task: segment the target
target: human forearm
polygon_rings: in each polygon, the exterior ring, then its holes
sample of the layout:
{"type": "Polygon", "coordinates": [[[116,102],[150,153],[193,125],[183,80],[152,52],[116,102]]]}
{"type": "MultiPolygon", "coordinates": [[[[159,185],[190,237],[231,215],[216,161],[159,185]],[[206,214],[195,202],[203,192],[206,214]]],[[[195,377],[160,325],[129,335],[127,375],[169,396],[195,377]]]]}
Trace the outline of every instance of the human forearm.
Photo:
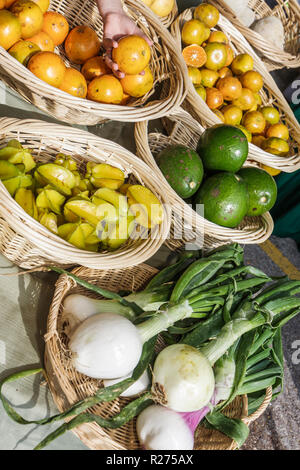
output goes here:
{"type": "Polygon", "coordinates": [[[122,5],[121,0],[97,0],[98,7],[101,15],[103,19],[110,13],[124,13],[122,5]]]}

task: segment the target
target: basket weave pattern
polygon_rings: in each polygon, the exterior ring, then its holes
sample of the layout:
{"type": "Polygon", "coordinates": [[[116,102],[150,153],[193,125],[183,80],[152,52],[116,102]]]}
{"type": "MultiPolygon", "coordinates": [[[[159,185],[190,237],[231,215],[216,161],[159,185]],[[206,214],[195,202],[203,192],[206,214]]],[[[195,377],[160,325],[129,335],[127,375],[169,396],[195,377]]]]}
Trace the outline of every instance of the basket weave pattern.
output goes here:
{"type": "MultiPolygon", "coordinates": [[[[223,227],[208,221],[194,211],[171,187],[164,177],[165,194],[168,194],[168,198],[173,207],[172,228],[172,234],[179,230],[183,231],[182,227],[183,223],[181,215],[184,213],[184,235],[181,240],[171,239],[168,240],[169,247],[176,248],[185,242],[192,242],[195,238],[199,238],[204,232],[204,248],[210,248],[215,247],[223,243],[234,242],[249,244],[260,243],[268,239],[273,230],[273,222],[269,212],[259,217],[246,217],[242,223],[238,228],[234,229],[223,227]]],[[[176,144],[182,145],[196,149],[199,138],[203,131],[203,127],[187,113],[181,110],[177,115],[169,116],[168,120],[164,120],[167,124],[168,136],[156,132],[148,134],[148,126],[146,122],[137,123],[135,127],[135,136],[137,149],[137,153],[156,173],[159,178],[163,176],[155,160],[155,156],[162,150],[168,146],[176,144]]],[[[253,166],[253,162],[246,163],[253,166]]]]}
{"type": "MultiPolygon", "coordinates": [[[[183,60],[171,35],[156,15],[143,3],[132,0],[126,0],[124,8],[137,24],[153,42],[152,55],[150,66],[154,76],[154,87],[151,92],[127,106],[111,105],[75,97],[48,84],[35,76],[0,46],[0,78],[10,87],[16,91],[26,100],[59,120],[72,124],[93,125],[103,122],[108,119],[134,122],[145,119],[154,119],[169,113],[175,107],[180,105],[185,95],[185,89],[184,82],[188,80],[183,60]],[[163,99],[151,101],[156,85],[168,81],[169,94],[163,99]]],[[[94,28],[101,40],[103,35],[103,24],[96,3],[89,0],[51,0],[50,9],[63,14],[69,22],[71,28],[84,23],[94,28]]],[[[64,60],[67,66],[78,67],[68,61],[64,53],[63,45],[56,49],[64,60]]]]}
{"type": "MultiPolygon", "coordinates": [[[[290,155],[286,157],[280,157],[269,153],[250,143],[249,148],[249,156],[251,159],[285,172],[294,172],[300,168],[300,126],[287,102],[276,84],[274,80],[261,60],[247,41],[237,29],[221,14],[217,27],[225,33],[229,40],[230,45],[236,54],[241,53],[248,53],[253,57],[254,63],[254,69],[262,75],[264,82],[264,86],[260,93],[263,105],[274,106],[279,110],[281,120],[289,129],[290,138],[289,142],[290,148],[290,155]]],[[[194,117],[200,120],[201,124],[205,127],[220,123],[219,118],[208,107],[195,90],[190,79],[188,87],[188,93],[184,108],[190,112],[194,117]]],[[[171,27],[171,31],[179,47],[181,48],[181,31],[185,22],[193,18],[193,9],[186,9],[174,22],[171,27]]]]}
{"type": "MultiPolygon", "coordinates": [[[[48,317],[47,330],[45,337],[46,346],[45,353],[45,365],[49,386],[54,400],[60,411],[68,409],[71,405],[84,398],[93,395],[102,384],[100,380],[91,379],[77,372],[72,366],[68,349],[68,341],[64,331],[65,325],[62,321],[62,304],[65,297],[72,293],[81,293],[95,298],[95,295],[79,286],[67,276],[63,275],[59,277],[48,317]]],[[[95,450],[115,450],[140,449],[134,419],[120,428],[114,430],[104,429],[94,423],[84,424],[72,431],[89,447],[95,450]]],[[[82,268],[77,268],[73,272],[81,278],[105,288],[115,291],[122,289],[129,290],[141,290],[157,270],[144,264],[131,268],[104,272],[82,268]]],[[[228,450],[236,448],[236,443],[223,434],[216,431],[208,430],[201,427],[196,434],[195,449],[221,449],[228,450]]],[[[110,417],[119,412],[131,400],[127,398],[119,398],[111,402],[103,403],[92,408],[92,412],[105,418],[110,417]]],[[[226,414],[231,417],[242,418],[247,425],[253,420],[253,416],[247,416],[247,396],[235,398],[226,410],[226,414]]],[[[263,412],[269,402],[267,398],[255,414],[254,420],[263,412]]]]}
{"type": "Polygon", "coordinates": [[[259,34],[244,25],[241,22],[225,0],[212,0],[211,3],[215,5],[223,15],[227,17],[237,28],[250,43],[254,48],[258,50],[267,66],[269,70],[279,69],[284,67],[291,68],[298,68],[300,65],[300,50],[299,46],[300,24],[300,7],[296,0],[274,0],[275,5],[273,9],[263,0],[248,0],[248,6],[256,13],[256,19],[261,19],[268,16],[275,16],[280,19],[284,27],[285,41],[284,50],[277,47],[259,34]]]}
{"type": "Polygon", "coordinates": [[[77,162],[80,170],[84,162],[91,161],[108,163],[119,168],[136,183],[145,185],[156,194],[163,204],[163,221],[161,225],[156,227],[147,239],[129,240],[124,246],[113,252],[94,253],[78,249],[51,232],[45,227],[28,215],[10,195],[2,183],[0,183],[0,251],[15,264],[27,269],[39,267],[51,264],[63,266],[81,265],[97,269],[111,269],[138,264],[143,262],[156,253],[168,235],[170,227],[170,210],[167,204],[167,200],[161,191],[161,184],[152,170],[134,155],[119,145],[81,130],[34,120],[21,120],[6,118],[0,118],[0,145],[4,144],[9,140],[14,138],[19,140],[26,148],[30,148],[34,157],[39,161],[44,162],[53,160],[56,154],[60,152],[72,155],[77,162]]]}

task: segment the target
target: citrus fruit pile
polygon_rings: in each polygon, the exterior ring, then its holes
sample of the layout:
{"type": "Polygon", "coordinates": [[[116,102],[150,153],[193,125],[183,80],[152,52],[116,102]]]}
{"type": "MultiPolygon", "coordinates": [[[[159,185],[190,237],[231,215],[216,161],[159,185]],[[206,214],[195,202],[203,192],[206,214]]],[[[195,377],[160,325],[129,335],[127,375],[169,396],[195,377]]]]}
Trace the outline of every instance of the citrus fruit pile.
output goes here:
{"type": "MultiPolygon", "coordinates": [[[[254,65],[253,57],[246,53],[236,54],[230,44],[229,39],[224,32],[216,29],[219,19],[219,11],[213,6],[207,3],[202,3],[194,9],[193,19],[185,22],[181,31],[181,37],[183,45],[182,53],[187,66],[189,75],[194,85],[195,90],[208,106],[219,118],[223,123],[240,127],[247,137],[248,141],[275,155],[286,156],[289,152],[289,131],[287,126],[280,121],[280,114],[274,106],[263,106],[260,92],[263,87],[263,78],[261,74],[253,69],[254,65]]],[[[267,169],[275,175],[277,170],[267,169]]]]}
{"type": "Polygon", "coordinates": [[[147,236],[151,228],[161,224],[163,219],[162,205],[155,195],[147,188],[141,185],[128,183],[122,170],[109,164],[89,162],[85,165],[84,172],[80,172],[75,159],[62,153],[57,154],[56,159],[48,163],[36,162],[29,149],[23,147],[18,140],[10,140],[6,146],[0,149],[0,179],[10,194],[23,209],[27,213],[53,233],[64,239],[78,248],[96,252],[106,250],[112,251],[117,249],[129,240],[147,236]]]}
{"type": "Polygon", "coordinates": [[[226,124],[218,124],[205,130],[200,137],[196,150],[180,145],[171,145],[160,152],[156,158],[159,167],[170,185],[178,195],[193,205],[194,209],[202,215],[202,208],[204,212],[204,217],[208,220],[224,227],[234,228],[238,226],[246,216],[259,216],[270,210],[276,202],[277,192],[277,186],[272,176],[266,171],[260,168],[250,167],[242,168],[248,156],[248,140],[240,128],[226,124]]]}
{"type": "Polygon", "coordinates": [[[0,6],[0,45],[5,49],[17,60],[25,66],[36,76],[50,85],[79,98],[85,98],[101,103],[127,105],[131,98],[140,98],[153,89],[153,77],[149,64],[151,57],[151,50],[146,40],[138,36],[133,35],[122,38],[119,42],[119,47],[113,50],[113,59],[118,65],[120,70],[125,73],[125,77],[119,80],[106,65],[104,58],[101,54],[101,43],[96,33],[90,26],[80,25],[71,30],[67,20],[62,14],[52,11],[48,11],[50,0],[4,0],[0,6]],[[70,66],[66,66],[62,56],[67,58],[70,66]]]}

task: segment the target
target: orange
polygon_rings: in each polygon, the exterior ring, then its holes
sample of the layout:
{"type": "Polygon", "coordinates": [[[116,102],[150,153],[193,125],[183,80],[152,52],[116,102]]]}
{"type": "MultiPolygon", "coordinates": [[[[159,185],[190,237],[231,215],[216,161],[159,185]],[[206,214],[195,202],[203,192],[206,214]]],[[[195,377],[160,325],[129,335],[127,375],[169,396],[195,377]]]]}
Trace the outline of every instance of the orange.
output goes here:
{"type": "Polygon", "coordinates": [[[253,59],[249,54],[245,53],[243,54],[238,54],[233,60],[231,64],[231,71],[232,69],[234,75],[241,75],[246,72],[253,69],[253,65],[254,65],[253,59]]]}
{"type": "Polygon", "coordinates": [[[11,12],[18,17],[21,24],[21,38],[25,39],[29,38],[40,31],[42,27],[43,21],[43,14],[40,8],[33,1],[29,0],[18,0],[13,4],[11,8],[11,12]]]}
{"type": "Polygon", "coordinates": [[[242,88],[242,92],[239,98],[236,99],[232,101],[232,105],[233,104],[239,107],[244,111],[250,110],[255,104],[255,99],[254,95],[252,91],[246,88],[242,88]]]}
{"type": "Polygon", "coordinates": [[[242,124],[247,130],[253,134],[262,134],[264,131],[266,123],[265,118],[264,118],[262,113],[258,111],[248,111],[244,116],[243,115],[242,124]]]}
{"type": "Polygon", "coordinates": [[[182,52],[183,57],[186,64],[186,65],[194,67],[200,67],[206,63],[207,57],[204,49],[200,46],[196,44],[194,44],[184,48],[182,52]]]}
{"type": "Polygon", "coordinates": [[[207,56],[207,60],[205,64],[205,67],[211,70],[215,70],[215,71],[219,70],[225,66],[227,59],[227,53],[226,46],[221,43],[213,42],[207,44],[204,49],[207,56]]]}
{"type": "Polygon", "coordinates": [[[84,76],[77,70],[73,68],[67,68],[62,82],[59,88],[64,91],[74,96],[81,98],[85,98],[87,94],[87,84],[84,76]]]}
{"type": "Polygon", "coordinates": [[[81,72],[88,81],[92,80],[97,77],[99,77],[103,75],[111,73],[111,69],[106,65],[105,60],[103,57],[99,56],[95,56],[87,60],[84,64],[81,69],[81,72]]]}
{"type": "Polygon", "coordinates": [[[234,105],[228,105],[224,107],[221,110],[224,116],[224,122],[227,124],[237,126],[235,125],[239,125],[242,119],[243,113],[241,109],[234,105]]]}
{"type": "Polygon", "coordinates": [[[218,108],[222,105],[224,101],[222,93],[216,88],[212,87],[214,88],[208,88],[206,91],[206,102],[209,108],[213,110],[218,108]]]}
{"type": "Polygon", "coordinates": [[[205,101],[206,101],[206,90],[203,85],[198,85],[200,86],[195,86],[195,90],[198,95],[205,101]]]}
{"type": "Polygon", "coordinates": [[[41,51],[48,51],[53,52],[55,47],[53,41],[50,36],[46,33],[42,31],[40,31],[40,32],[33,36],[27,39],[29,41],[35,44],[39,47],[41,51]]]}
{"type": "Polygon", "coordinates": [[[220,120],[224,123],[225,123],[225,118],[223,114],[219,109],[215,109],[214,111],[213,109],[214,114],[216,114],[220,120]]]}
{"type": "Polygon", "coordinates": [[[230,69],[227,67],[223,67],[217,72],[219,73],[219,77],[222,78],[229,77],[231,76],[232,78],[232,73],[230,69]]]}
{"type": "Polygon", "coordinates": [[[0,10],[4,9],[6,6],[6,1],[4,0],[0,0],[0,10]]]}
{"type": "Polygon", "coordinates": [[[0,10],[0,46],[7,50],[21,38],[21,25],[19,19],[8,10],[0,10]]]}
{"type": "Polygon", "coordinates": [[[287,126],[281,123],[275,123],[277,124],[270,125],[267,130],[266,135],[266,137],[276,137],[284,140],[288,140],[289,138],[289,131],[287,126]]]}
{"type": "Polygon", "coordinates": [[[205,68],[204,68],[202,69],[201,70],[201,83],[204,87],[209,88],[213,87],[219,78],[219,75],[217,71],[210,70],[205,68]]]}
{"type": "Polygon", "coordinates": [[[220,78],[216,86],[222,94],[224,98],[224,100],[229,101],[231,101],[240,97],[242,93],[242,86],[239,80],[235,77],[226,77],[224,78],[220,78]]]}
{"type": "Polygon", "coordinates": [[[30,58],[35,54],[40,51],[40,48],[35,44],[31,42],[22,40],[20,40],[12,46],[8,51],[10,55],[11,55],[17,60],[25,66],[26,66],[30,58]]]}
{"type": "Polygon", "coordinates": [[[144,75],[139,74],[133,75],[125,75],[125,77],[120,80],[122,87],[124,92],[129,95],[136,98],[144,96],[147,93],[153,88],[153,82],[154,82],[152,73],[149,67],[146,67],[144,75]]]}
{"type": "Polygon", "coordinates": [[[195,8],[194,13],[194,18],[203,21],[206,26],[210,28],[212,28],[216,26],[219,20],[219,11],[213,6],[207,3],[202,3],[195,8]]]}
{"type": "Polygon", "coordinates": [[[111,74],[112,75],[103,75],[100,77],[94,79],[89,83],[88,88],[87,98],[94,101],[111,104],[120,104],[123,99],[123,89],[119,80],[115,76],[111,74]]]}
{"type": "Polygon", "coordinates": [[[189,45],[196,44],[201,45],[207,38],[207,28],[203,22],[193,19],[188,21],[187,21],[184,25],[182,29],[181,36],[182,40],[185,45],[189,45]]]}
{"type": "Polygon", "coordinates": [[[28,65],[28,69],[35,75],[42,80],[53,86],[59,88],[63,80],[66,70],[64,63],[60,57],[60,56],[52,52],[46,52],[39,52],[32,57],[29,61],[28,65]]]}
{"type": "Polygon", "coordinates": [[[225,65],[227,67],[229,67],[231,64],[234,58],[234,52],[232,48],[227,44],[225,44],[225,46],[227,54],[227,59],[225,65]]]}
{"type": "Polygon", "coordinates": [[[50,4],[50,0],[31,0],[39,6],[43,14],[44,13],[48,10],[50,4]]]}
{"type": "Polygon", "coordinates": [[[55,46],[61,45],[67,37],[69,30],[69,26],[68,22],[65,17],[61,14],[56,12],[48,11],[44,14],[42,30],[50,36],[55,46]]]}
{"type": "Polygon", "coordinates": [[[151,51],[150,47],[145,39],[139,36],[135,35],[131,35],[120,39],[118,47],[113,49],[112,54],[112,58],[114,62],[118,64],[118,67],[120,71],[126,74],[138,74],[144,70],[148,65],[150,61],[151,57],[151,51]]]}
{"type": "Polygon", "coordinates": [[[263,84],[263,79],[260,73],[252,70],[245,72],[240,78],[243,87],[251,90],[255,93],[256,93],[262,88],[263,84]]]}
{"type": "Polygon", "coordinates": [[[262,99],[260,95],[258,95],[260,94],[256,92],[255,94],[254,92],[254,97],[256,102],[257,108],[259,105],[260,107],[262,103],[262,99]]]}
{"type": "Polygon", "coordinates": [[[188,74],[190,78],[191,79],[193,84],[196,85],[196,86],[201,84],[201,72],[198,68],[189,66],[188,69],[188,74]]]}
{"type": "Polygon", "coordinates": [[[229,42],[229,41],[226,35],[221,31],[212,31],[207,41],[208,42],[220,42],[218,43],[228,44],[229,42]]]}

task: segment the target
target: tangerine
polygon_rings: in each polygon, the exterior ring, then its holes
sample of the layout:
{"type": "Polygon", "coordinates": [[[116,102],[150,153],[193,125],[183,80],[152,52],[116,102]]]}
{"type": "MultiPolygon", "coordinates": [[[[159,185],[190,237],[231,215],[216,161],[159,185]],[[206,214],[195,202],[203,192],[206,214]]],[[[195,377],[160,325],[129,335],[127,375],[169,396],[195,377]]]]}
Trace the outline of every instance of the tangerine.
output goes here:
{"type": "Polygon", "coordinates": [[[232,62],[231,67],[232,70],[234,75],[241,75],[246,72],[253,69],[253,65],[254,65],[253,59],[249,54],[245,53],[241,54],[239,54],[234,58],[232,62]]]}
{"type": "Polygon", "coordinates": [[[207,41],[208,42],[220,42],[218,43],[228,44],[229,42],[229,41],[226,35],[221,31],[212,31],[207,41]]]}
{"type": "Polygon", "coordinates": [[[217,71],[210,70],[205,68],[201,69],[201,83],[204,87],[209,88],[213,87],[216,83],[219,78],[219,75],[217,71]]]}
{"type": "Polygon", "coordinates": [[[203,21],[206,26],[210,28],[212,28],[216,26],[219,20],[219,11],[213,6],[207,3],[202,3],[195,8],[194,13],[194,18],[203,21]]]}
{"type": "Polygon", "coordinates": [[[242,92],[240,96],[236,99],[232,101],[232,105],[233,104],[239,107],[244,111],[250,110],[256,103],[254,95],[252,91],[246,88],[242,88],[242,92]]]}
{"type": "Polygon", "coordinates": [[[113,49],[112,53],[112,57],[113,61],[117,64],[120,71],[126,74],[138,74],[142,72],[148,65],[150,61],[151,57],[151,50],[149,45],[145,39],[139,36],[135,35],[131,35],[120,39],[118,47],[113,49]]]}
{"type": "Polygon", "coordinates": [[[123,99],[123,89],[119,80],[115,76],[111,74],[112,75],[103,75],[94,79],[89,83],[88,87],[87,98],[94,101],[111,104],[120,104],[123,99]]]}
{"type": "Polygon", "coordinates": [[[67,68],[62,82],[59,88],[64,91],[74,96],[81,98],[86,98],[87,92],[87,85],[86,80],[82,73],[77,70],[73,68],[67,68]]]}
{"type": "Polygon", "coordinates": [[[222,94],[224,98],[224,100],[229,101],[231,101],[240,97],[242,93],[242,86],[239,80],[235,77],[230,77],[220,78],[216,86],[222,94]]]}
{"type": "Polygon", "coordinates": [[[205,64],[207,58],[204,48],[196,44],[195,44],[187,46],[183,49],[182,54],[186,65],[193,67],[200,67],[205,64]]]}
{"type": "Polygon", "coordinates": [[[218,108],[222,105],[224,101],[222,93],[216,88],[212,87],[214,88],[208,88],[206,91],[206,104],[207,104],[209,108],[213,110],[218,108]]]}
{"type": "Polygon", "coordinates": [[[223,67],[218,71],[219,75],[220,78],[231,77],[233,76],[231,71],[230,68],[225,66],[226,67],[223,67]]]}
{"type": "Polygon", "coordinates": [[[256,93],[262,88],[263,84],[263,79],[260,73],[253,70],[246,71],[240,78],[243,87],[249,89],[255,93],[256,93]]]}
{"type": "Polygon", "coordinates": [[[238,107],[234,105],[228,105],[224,107],[221,110],[224,116],[224,122],[229,125],[235,125],[233,126],[239,125],[242,119],[243,114],[242,110],[238,107]]]}
{"type": "Polygon", "coordinates": [[[262,113],[258,111],[248,111],[244,116],[242,121],[242,125],[250,132],[255,135],[256,134],[262,134],[264,131],[266,123],[265,119],[262,113]]]}
{"type": "Polygon", "coordinates": [[[282,123],[277,123],[269,126],[266,132],[266,137],[270,138],[272,137],[276,137],[287,141],[289,138],[289,131],[287,126],[282,123]]]}
{"type": "Polygon", "coordinates": [[[189,66],[188,69],[188,74],[193,84],[196,85],[196,86],[201,84],[201,72],[198,68],[189,66]]]}
{"type": "Polygon", "coordinates": [[[227,54],[227,59],[225,65],[227,67],[229,67],[231,64],[234,58],[234,52],[232,48],[227,44],[225,44],[225,46],[227,54]]]}
{"type": "Polygon", "coordinates": [[[189,45],[196,44],[200,45],[204,42],[207,37],[207,28],[203,22],[195,19],[194,19],[187,21],[184,25],[182,29],[181,36],[182,40],[185,45],[189,45]]]}
{"type": "Polygon", "coordinates": [[[205,67],[211,70],[217,71],[218,70],[225,66],[227,59],[227,52],[226,47],[224,44],[215,42],[210,42],[212,43],[208,43],[205,47],[204,50],[207,56],[207,60],[205,64],[205,67]]]}
{"type": "Polygon", "coordinates": [[[48,10],[50,4],[50,0],[31,0],[39,6],[43,14],[44,13],[48,10]]]}
{"type": "Polygon", "coordinates": [[[69,26],[68,22],[65,17],[61,14],[56,12],[51,11],[47,11],[44,15],[43,20],[42,31],[48,34],[51,38],[55,46],[61,45],[66,38],[69,32],[69,26]]]}

